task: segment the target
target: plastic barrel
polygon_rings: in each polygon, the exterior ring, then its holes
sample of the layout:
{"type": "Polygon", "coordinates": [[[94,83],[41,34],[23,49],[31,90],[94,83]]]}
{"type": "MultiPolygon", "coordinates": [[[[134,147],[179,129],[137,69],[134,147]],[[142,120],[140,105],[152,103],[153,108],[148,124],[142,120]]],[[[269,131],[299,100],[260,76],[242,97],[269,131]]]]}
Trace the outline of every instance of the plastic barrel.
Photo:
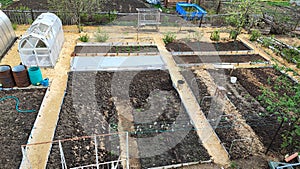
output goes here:
{"type": "Polygon", "coordinates": [[[43,80],[40,68],[38,67],[30,67],[28,70],[29,77],[31,84],[36,85],[40,85],[41,81],[43,80]]]}
{"type": "Polygon", "coordinates": [[[1,84],[3,88],[11,88],[15,86],[15,84],[11,69],[12,68],[8,65],[0,65],[0,84],[1,84]]]}
{"type": "Polygon", "coordinates": [[[30,83],[26,67],[23,65],[19,65],[12,68],[12,70],[14,79],[17,87],[26,87],[30,85],[30,83]]]}

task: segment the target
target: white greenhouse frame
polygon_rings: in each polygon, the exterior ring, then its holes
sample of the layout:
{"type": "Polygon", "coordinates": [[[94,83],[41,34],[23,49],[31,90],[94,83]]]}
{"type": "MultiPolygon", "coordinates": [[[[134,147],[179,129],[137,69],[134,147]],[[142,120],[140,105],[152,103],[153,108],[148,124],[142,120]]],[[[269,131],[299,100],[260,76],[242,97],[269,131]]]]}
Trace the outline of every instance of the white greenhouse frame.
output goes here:
{"type": "Polygon", "coordinates": [[[6,53],[10,48],[12,46],[16,39],[16,36],[14,31],[10,20],[5,13],[0,10],[0,45],[0,60],[6,53]]]}
{"type": "Polygon", "coordinates": [[[23,65],[29,66],[50,67],[54,67],[58,58],[64,42],[64,35],[61,21],[55,14],[51,13],[43,13],[35,20],[27,31],[22,37],[19,43],[19,47],[18,48],[19,52],[23,65]]]}

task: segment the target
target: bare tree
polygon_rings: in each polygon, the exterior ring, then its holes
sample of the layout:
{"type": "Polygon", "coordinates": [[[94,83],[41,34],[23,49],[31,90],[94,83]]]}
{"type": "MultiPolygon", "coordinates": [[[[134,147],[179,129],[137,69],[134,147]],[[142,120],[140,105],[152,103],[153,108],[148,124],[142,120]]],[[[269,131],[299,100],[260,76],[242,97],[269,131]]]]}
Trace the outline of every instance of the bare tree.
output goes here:
{"type": "Polygon", "coordinates": [[[48,2],[50,5],[52,9],[57,11],[59,15],[61,15],[69,17],[77,23],[78,29],[80,33],[81,31],[81,19],[80,15],[83,13],[90,13],[98,12],[102,10],[101,4],[102,4],[107,0],[48,0],[48,2]]]}

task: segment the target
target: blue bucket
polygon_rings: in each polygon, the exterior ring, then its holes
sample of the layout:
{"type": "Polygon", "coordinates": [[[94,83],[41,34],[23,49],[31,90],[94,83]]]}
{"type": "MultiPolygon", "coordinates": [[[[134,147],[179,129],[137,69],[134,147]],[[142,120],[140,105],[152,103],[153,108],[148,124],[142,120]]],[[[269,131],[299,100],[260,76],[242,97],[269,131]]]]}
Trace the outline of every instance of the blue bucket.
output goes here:
{"type": "Polygon", "coordinates": [[[42,80],[43,80],[40,68],[38,67],[30,67],[28,70],[28,72],[31,84],[36,85],[40,85],[42,80]]]}
{"type": "Polygon", "coordinates": [[[49,85],[49,80],[50,79],[46,78],[45,79],[41,81],[41,85],[45,87],[48,87],[49,85]]]}

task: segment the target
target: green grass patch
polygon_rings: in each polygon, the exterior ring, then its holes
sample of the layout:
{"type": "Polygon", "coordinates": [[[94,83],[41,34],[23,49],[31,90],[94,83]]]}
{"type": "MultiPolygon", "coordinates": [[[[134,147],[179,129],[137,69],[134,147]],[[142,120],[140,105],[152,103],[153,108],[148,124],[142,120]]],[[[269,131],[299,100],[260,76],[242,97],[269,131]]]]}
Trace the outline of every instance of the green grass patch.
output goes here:
{"type": "Polygon", "coordinates": [[[13,1],[14,0],[0,0],[0,2],[2,5],[1,9],[2,8],[4,8],[11,4],[13,1]]]}
{"type": "Polygon", "coordinates": [[[290,6],[290,2],[288,1],[268,1],[267,4],[273,6],[290,6]]]}

